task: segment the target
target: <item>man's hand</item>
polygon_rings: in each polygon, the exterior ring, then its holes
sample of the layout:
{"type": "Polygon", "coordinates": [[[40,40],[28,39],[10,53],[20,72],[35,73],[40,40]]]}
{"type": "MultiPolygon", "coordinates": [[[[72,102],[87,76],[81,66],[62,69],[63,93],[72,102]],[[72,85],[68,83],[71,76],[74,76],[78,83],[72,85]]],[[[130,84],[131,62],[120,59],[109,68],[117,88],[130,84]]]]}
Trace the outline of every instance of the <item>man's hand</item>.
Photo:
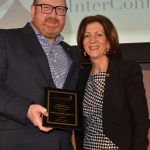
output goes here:
{"type": "Polygon", "coordinates": [[[46,109],[42,106],[38,104],[34,104],[30,105],[30,106],[28,110],[27,115],[27,116],[35,126],[36,126],[42,131],[47,132],[53,129],[54,128],[50,128],[44,127],[42,125],[42,116],[45,115],[43,116],[48,116],[48,113],[46,109]]]}

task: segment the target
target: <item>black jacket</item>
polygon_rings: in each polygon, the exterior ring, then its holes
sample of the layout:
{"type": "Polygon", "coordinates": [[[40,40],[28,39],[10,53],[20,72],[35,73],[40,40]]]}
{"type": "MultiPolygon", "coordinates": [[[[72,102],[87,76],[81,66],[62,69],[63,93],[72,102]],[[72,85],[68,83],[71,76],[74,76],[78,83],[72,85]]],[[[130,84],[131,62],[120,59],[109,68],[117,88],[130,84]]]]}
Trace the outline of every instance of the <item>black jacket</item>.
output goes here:
{"type": "MultiPolygon", "coordinates": [[[[140,67],[137,63],[133,62],[128,62],[112,59],[109,62],[109,63],[105,85],[104,97],[103,102],[103,126],[104,134],[111,140],[122,150],[147,150],[148,142],[148,137],[147,139],[148,131],[148,110],[144,87],[143,82],[142,72],[140,67]]],[[[84,95],[84,91],[89,74],[91,69],[91,65],[83,65],[80,74],[80,78],[78,88],[84,95]]],[[[84,136],[80,139],[79,146],[81,142],[84,136]]],[[[78,149],[82,149],[81,147],[78,149]]]]}
{"type": "MultiPolygon", "coordinates": [[[[70,140],[71,132],[60,130],[55,130],[50,133],[45,133],[40,131],[35,127],[32,124],[27,118],[27,113],[30,103],[42,104],[44,95],[44,87],[55,87],[50,71],[48,63],[47,58],[37,38],[35,33],[28,23],[24,28],[16,29],[0,30],[0,150],[34,150],[32,149],[40,150],[49,150],[47,149],[56,150],[70,150],[70,140]]],[[[77,50],[73,48],[66,43],[61,41],[61,44],[66,51],[66,52],[72,60],[72,64],[69,71],[68,75],[63,88],[68,89],[75,89],[77,83],[80,66],[79,58],[77,50]]]]}

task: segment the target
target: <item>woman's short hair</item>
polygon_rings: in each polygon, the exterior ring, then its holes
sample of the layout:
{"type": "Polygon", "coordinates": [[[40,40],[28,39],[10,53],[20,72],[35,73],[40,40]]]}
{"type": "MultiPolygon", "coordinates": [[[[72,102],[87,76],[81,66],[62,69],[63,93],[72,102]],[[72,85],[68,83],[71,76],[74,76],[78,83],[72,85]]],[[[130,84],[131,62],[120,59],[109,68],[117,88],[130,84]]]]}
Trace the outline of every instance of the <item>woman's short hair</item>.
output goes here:
{"type": "Polygon", "coordinates": [[[119,49],[119,40],[117,31],[115,27],[111,21],[106,17],[102,15],[96,15],[94,16],[88,16],[84,18],[83,19],[80,24],[78,29],[77,38],[77,42],[79,49],[80,47],[81,52],[84,51],[83,43],[85,31],[86,31],[86,26],[91,23],[96,22],[100,23],[103,26],[106,37],[109,42],[110,46],[109,52],[108,55],[109,56],[115,55],[118,51],[119,49]]]}

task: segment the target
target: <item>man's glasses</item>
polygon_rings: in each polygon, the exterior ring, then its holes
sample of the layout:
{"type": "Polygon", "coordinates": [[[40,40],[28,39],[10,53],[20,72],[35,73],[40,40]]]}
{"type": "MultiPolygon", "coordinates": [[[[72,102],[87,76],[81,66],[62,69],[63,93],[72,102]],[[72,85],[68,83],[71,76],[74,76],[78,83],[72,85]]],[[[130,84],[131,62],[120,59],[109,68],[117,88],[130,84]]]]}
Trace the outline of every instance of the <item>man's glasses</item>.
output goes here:
{"type": "Polygon", "coordinates": [[[68,9],[67,7],[59,6],[54,6],[47,4],[34,4],[34,6],[40,6],[41,8],[41,12],[45,14],[52,14],[50,13],[54,10],[52,9],[55,9],[55,13],[60,16],[65,16],[68,9]]]}

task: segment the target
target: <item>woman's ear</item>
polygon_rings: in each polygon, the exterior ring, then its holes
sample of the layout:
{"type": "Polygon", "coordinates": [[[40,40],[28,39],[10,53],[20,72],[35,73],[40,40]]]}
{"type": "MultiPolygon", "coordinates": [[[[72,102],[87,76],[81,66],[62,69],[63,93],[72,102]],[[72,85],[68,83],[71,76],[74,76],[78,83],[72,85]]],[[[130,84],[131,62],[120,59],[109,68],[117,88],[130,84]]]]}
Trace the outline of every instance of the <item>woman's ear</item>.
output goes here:
{"type": "Polygon", "coordinates": [[[110,44],[111,43],[107,42],[107,45],[106,48],[108,52],[110,49],[110,44]]]}

